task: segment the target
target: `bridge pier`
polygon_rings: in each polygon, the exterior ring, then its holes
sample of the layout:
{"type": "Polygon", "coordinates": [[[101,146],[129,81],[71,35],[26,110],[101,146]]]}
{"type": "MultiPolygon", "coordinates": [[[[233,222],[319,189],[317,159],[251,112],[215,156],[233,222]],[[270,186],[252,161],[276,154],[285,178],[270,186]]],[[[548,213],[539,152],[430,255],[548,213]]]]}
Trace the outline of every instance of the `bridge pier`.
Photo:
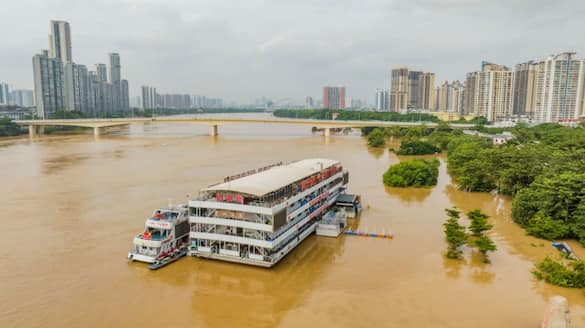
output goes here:
{"type": "Polygon", "coordinates": [[[106,128],[100,127],[93,127],[94,136],[98,136],[104,133],[104,129],[106,128]]]}
{"type": "Polygon", "coordinates": [[[326,137],[330,137],[330,128],[324,128],[324,136],[326,137]]]}
{"type": "Polygon", "coordinates": [[[218,134],[218,125],[211,125],[210,128],[210,136],[217,136],[218,134]]]}
{"type": "Polygon", "coordinates": [[[36,136],[44,134],[44,126],[30,125],[28,125],[29,135],[31,137],[36,137],[36,136]]]}

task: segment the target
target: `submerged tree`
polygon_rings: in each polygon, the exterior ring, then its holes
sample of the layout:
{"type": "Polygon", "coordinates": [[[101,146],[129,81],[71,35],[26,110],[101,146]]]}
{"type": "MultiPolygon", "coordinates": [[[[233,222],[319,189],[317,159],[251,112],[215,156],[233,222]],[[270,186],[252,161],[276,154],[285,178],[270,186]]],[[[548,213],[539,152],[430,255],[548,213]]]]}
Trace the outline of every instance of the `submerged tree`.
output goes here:
{"type": "Polygon", "coordinates": [[[490,230],[493,226],[487,222],[488,216],[480,211],[481,210],[477,209],[467,213],[467,217],[471,222],[469,228],[474,236],[478,237],[482,235],[484,231],[490,230]]]}
{"type": "Polygon", "coordinates": [[[493,228],[493,226],[487,222],[489,217],[478,209],[476,209],[467,213],[467,217],[471,222],[469,228],[471,231],[474,238],[472,242],[472,246],[478,247],[479,252],[483,255],[485,264],[489,262],[488,252],[492,252],[498,249],[495,244],[485,233],[493,228]]]}
{"type": "Polygon", "coordinates": [[[465,231],[465,227],[459,224],[460,212],[454,208],[450,209],[445,209],[447,214],[448,218],[444,224],[445,239],[448,244],[447,257],[453,259],[460,259],[462,252],[459,247],[463,246],[466,242],[467,236],[465,231]]]}
{"type": "Polygon", "coordinates": [[[480,253],[484,256],[484,260],[485,264],[490,262],[488,255],[486,254],[491,251],[492,252],[497,250],[497,248],[495,244],[488,236],[482,235],[476,239],[474,240],[474,244],[478,249],[480,253]]]}

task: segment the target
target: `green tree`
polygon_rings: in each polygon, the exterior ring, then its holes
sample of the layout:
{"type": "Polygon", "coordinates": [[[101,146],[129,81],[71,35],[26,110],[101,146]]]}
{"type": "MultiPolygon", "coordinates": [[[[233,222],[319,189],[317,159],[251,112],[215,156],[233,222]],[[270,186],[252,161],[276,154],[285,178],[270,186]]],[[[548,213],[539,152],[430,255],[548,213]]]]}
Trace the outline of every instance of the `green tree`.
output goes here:
{"type": "Polygon", "coordinates": [[[441,152],[441,149],[437,147],[431,143],[423,141],[417,140],[412,141],[405,141],[401,142],[400,148],[397,152],[398,155],[422,155],[433,154],[441,152]]]}
{"type": "Polygon", "coordinates": [[[462,246],[466,243],[467,237],[465,230],[465,227],[459,224],[460,212],[454,208],[450,209],[445,209],[448,218],[444,224],[445,241],[447,242],[448,246],[447,253],[447,257],[453,259],[460,259],[462,255],[460,248],[462,246]]]}
{"type": "Polygon", "coordinates": [[[367,135],[368,145],[372,146],[373,147],[383,147],[385,144],[385,136],[384,132],[380,129],[376,128],[371,132],[367,135]]]}
{"type": "Polygon", "coordinates": [[[0,118],[0,136],[15,136],[21,134],[21,128],[9,118],[0,118]]]}
{"type": "Polygon", "coordinates": [[[467,213],[467,216],[471,223],[470,224],[469,229],[472,233],[472,235],[478,237],[482,235],[485,231],[489,231],[494,226],[488,223],[488,216],[482,212],[478,209],[476,209],[467,213]]]}
{"type": "Polygon", "coordinates": [[[395,187],[427,187],[436,185],[438,177],[438,169],[440,164],[437,159],[430,160],[414,159],[413,160],[405,161],[391,166],[383,175],[383,181],[385,185],[395,187]]]}
{"type": "Polygon", "coordinates": [[[489,263],[489,258],[487,254],[488,252],[492,252],[497,250],[497,248],[494,242],[487,236],[482,234],[473,241],[474,245],[478,248],[479,252],[483,255],[485,263],[489,263]]]}

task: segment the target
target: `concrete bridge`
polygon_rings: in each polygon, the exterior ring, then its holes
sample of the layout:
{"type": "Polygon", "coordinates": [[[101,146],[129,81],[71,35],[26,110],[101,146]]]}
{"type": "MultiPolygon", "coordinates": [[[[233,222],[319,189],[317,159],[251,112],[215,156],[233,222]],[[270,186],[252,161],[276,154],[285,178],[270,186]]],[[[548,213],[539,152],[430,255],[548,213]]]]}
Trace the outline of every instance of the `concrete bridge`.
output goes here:
{"type": "MultiPolygon", "coordinates": [[[[323,129],[325,136],[329,136],[331,128],[388,127],[397,126],[404,127],[425,126],[434,127],[439,124],[432,122],[405,122],[383,121],[327,120],[307,119],[281,118],[235,118],[203,117],[186,117],[169,116],[165,117],[145,118],[123,118],[101,119],[62,119],[40,120],[19,120],[14,122],[20,125],[28,125],[30,136],[34,136],[44,133],[44,126],[69,126],[93,128],[95,136],[103,133],[106,127],[126,125],[136,123],[186,123],[208,125],[210,128],[210,135],[215,137],[218,133],[218,126],[226,124],[273,124],[296,125],[315,127],[323,129]]],[[[453,128],[458,128],[465,129],[473,127],[475,124],[448,123],[453,128]]]]}

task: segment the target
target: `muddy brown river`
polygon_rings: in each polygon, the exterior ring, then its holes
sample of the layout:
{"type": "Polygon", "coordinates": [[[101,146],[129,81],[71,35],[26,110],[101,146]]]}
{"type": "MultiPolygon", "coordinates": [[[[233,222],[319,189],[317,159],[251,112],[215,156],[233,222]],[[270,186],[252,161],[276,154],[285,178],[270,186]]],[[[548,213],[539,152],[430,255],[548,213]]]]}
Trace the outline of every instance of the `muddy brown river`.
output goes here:
{"type": "MultiPolygon", "coordinates": [[[[442,158],[438,186],[428,190],[385,188],[382,183],[382,172],[401,159],[386,150],[369,149],[359,133],[328,137],[312,134],[309,128],[265,125],[220,125],[218,137],[207,136],[207,126],[159,124],[112,128],[106,136],[94,137],[91,133],[42,137],[32,141],[26,137],[0,141],[0,199],[2,224],[0,242],[0,327],[447,327],[539,327],[548,297],[559,294],[569,298],[574,326],[585,326],[585,297],[582,291],[558,288],[533,279],[530,271],[534,262],[548,254],[557,255],[549,242],[529,237],[510,220],[510,199],[488,194],[459,192],[452,183],[442,158]],[[396,235],[394,240],[347,236],[335,239],[311,236],[271,270],[189,257],[155,272],[144,265],[125,261],[134,236],[143,230],[145,220],[154,208],[167,205],[169,197],[175,203],[186,201],[186,195],[236,173],[275,162],[323,156],[341,161],[350,173],[350,191],[362,194],[365,209],[358,220],[351,221],[352,227],[370,231],[390,230],[396,235]],[[443,255],[446,246],[443,240],[444,209],[453,205],[464,211],[480,208],[491,216],[498,251],[491,255],[492,264],[483,264],[478,253],[466,249],[464,261],[447,260],[443,255]]],[[[571,243],[578,254],[585,256],[582,246],[571,243]]]]}

